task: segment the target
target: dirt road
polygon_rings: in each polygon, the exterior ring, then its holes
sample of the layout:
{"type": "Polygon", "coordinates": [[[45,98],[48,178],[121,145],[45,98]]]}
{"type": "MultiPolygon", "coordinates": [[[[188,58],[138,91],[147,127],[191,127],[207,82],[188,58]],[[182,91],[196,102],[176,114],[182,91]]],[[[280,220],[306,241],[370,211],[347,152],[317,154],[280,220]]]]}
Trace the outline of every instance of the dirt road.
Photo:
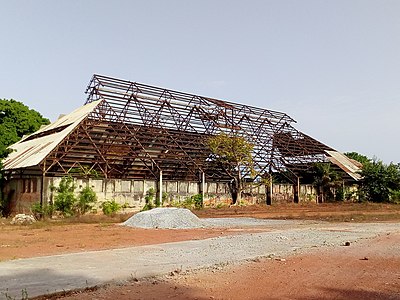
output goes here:
{"type": "Polygon", "coordinates": [[[239,265],[231,265],[223,267],[217,267],[191,272],[187,274],[175,274],[157,279],[141,280],[137,282],[131,282],[124,286],[111,286],[87,293],[72,295],[63,299],[70,300],[96,299],[100,300],[117,299],[123,300],[134,299],[294,299],[302,300],[309,299],[358,299],[362,300],[375,299],[400,299],[400,234],[386,234],[377,238],[364,240],[346,247],[316,249],[310,253],[286,257],[285,261],[272,259],[259,259],[239,265]]]}
{"type": "MultiPolygon", "coordinates": [[[[216,266],[222,266],[270,258],[285,265],[295,256],[313,252],[317,249],[328,249],[347,248],[352,246],[342,246],[348,243],[353,244],[390,233],[395,234],[400,233],[400,223],[334,223],[302,221],[285,221],[265,220],[256,228],[252,228],[254,232],[243,232],[247,222],[253,227],[254,220],[237,218],[228,220],[231,229],[237,226],[241,227],[239,234],[233,234],[221,237],[137,247],[42,257],[10,261],[0,263],[0,292],[5,298],[18,296],[22,292],[27,293],[30,297],[60,291],[78,289],[101,285],[112,282],[117,284],[129,280],[145,278],[151,276],[160,276],[216,266]]],[[[232,281],[242,285],[242,281],[248,280],[251,276],[243,276],[243,270],[233,270],[226,274],[238,274],[231,277],[232,281]]],[[[243,297],[235,298],[237,293],[234,289],[231,299],[243,299],[243,297]]],[[[261,282],[256,275],[254,284],[258,286],[261,282]]],[[[392,254],[399,253],[398,246],[393,248],[392,254]]],[[[140,294],[139,299],[147,298],[147,294],[140,294]]],[[[117,299],[114,292],[110,299],[117,299]]],[[[258,294],[253,295],[248,299],[254,299],[258,294]]],[[[283,284],[287,278],[281,278],[283,284]]],[[[81,295],[82,299],[90,296],[81,295]]],[[[224,281],[228,276],[222,276],[224,281]]],[[[207,288],[208,284],[200,286],[207,288]]],[[[161,295],[155,298],[165,298],[161,295]]],[[[291,276],[289,272],[285,277],[291,276]]]]}

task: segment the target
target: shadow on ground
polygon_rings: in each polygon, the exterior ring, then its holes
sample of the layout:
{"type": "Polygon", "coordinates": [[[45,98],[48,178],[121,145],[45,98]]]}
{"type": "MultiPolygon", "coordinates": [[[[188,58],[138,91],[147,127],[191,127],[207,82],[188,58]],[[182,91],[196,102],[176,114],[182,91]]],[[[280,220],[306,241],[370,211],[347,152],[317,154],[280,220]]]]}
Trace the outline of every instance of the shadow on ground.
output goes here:
{"type": "Polygon", "coordinates": [[[55,272],[44,268],[40,269],[36,269],[33,271],[22,271],[16,270],[13,274],[7,275],[0,275],[0,299],[29,299],[40,295],[66,291],[84,287],[91,287],[97,284],[96,280],[83,276],[72,276],[55,272]],[[47,286],[45,291],[42,286],[47,286]]]}

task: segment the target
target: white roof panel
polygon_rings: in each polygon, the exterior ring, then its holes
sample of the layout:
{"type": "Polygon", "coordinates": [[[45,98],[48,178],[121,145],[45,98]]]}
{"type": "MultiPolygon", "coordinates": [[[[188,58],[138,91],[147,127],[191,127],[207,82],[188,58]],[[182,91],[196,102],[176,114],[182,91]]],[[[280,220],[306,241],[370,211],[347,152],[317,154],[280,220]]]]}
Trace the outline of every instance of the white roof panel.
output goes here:
{"type": "Polygon", "coordinates": [[[77,109],[71,113],[60,118],[54,122],[46,126],[44,126],[32,134],[23,138],[23,139],[9,147],[13,152],[9,154],[7,158],[3,160],[3,169],[6,170],[30,167],[38,165],[62,140],[78,126],[83,119],[88,116],[101,101],[100,99],[83,106],[77,109]],[[58,127],[61,131],[56,131],[58,127]],[[49,134],[45,133],[49,130],[49,134]],[[36,134],[39,136],[35,138],[36,134]],[[63,126],[67,126],[64,129],[63,126]]]}
{"type": "Polygon", "coordinates": [[[334,164],[338,166],[350,176],[355,180],[359,181],[362,177],[360,174],[362,166],[360,168],[360,164],[355,163],[349,158],[345,155],[339,152],[335,151],[330,151],[326,150],[326,152],[329,156],[329,160],[334,164]]]}

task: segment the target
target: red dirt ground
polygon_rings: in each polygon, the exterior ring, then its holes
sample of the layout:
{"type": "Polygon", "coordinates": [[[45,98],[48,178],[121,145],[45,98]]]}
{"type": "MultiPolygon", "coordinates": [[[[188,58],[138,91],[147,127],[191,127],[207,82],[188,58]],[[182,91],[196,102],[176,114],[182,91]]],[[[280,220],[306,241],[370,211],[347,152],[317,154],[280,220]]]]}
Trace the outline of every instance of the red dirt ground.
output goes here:
{"type": "MultiPolygon", "coordinates": [[[[373,241],[367,241],[347,247],[320,251],[307,255],[288,257],[286,261],[264,260],[237,266],[226,267],[221,270],[203,270],[184,275],[178,274],[164,280],[145,280],[118,287],[102,288],[96,291],[71,296],[64,299],[266,299],[400,299],[400,235],[387,235],[373,241]],[[362,260],[365,256],[369,260],[362,260]]],[[[56,221],[41,222],[28,226],[14,226],[8,225],[9,220],[0,219],[0,261],[12,259],[102,249],[107,249],[194,239],[201,239],[228,234],[238,234],[250,230],[224,229],[167,230],[151,230],[127,228],[93,217],[79,220],[96,224],[69,223],[56,221]]],[[[334,204],[312,205],[299,205],[235,207],[220,209],[207,209],[194,212],[201,217],[243,217],[313,219],[336,221],[400,221],[400,205],[350,204],[334,204]]]]}
{"type": "MultiPolygon", "coordinates": [[[[76,219],[75,223],[69,223],[57,221],[43,222],[28,226],[16,226],[8,225],[10,220],[0,219],[0,261],[5,260],[83,251],[107,249],[188,240],[193,239],[203,239],[228,234],[239,234],[247,230],[232,229],[230,230],[212,229],[180,230],[151,230],[127,228],[110,222],[120,222],[121,219],[108,219],[101,216],[89,216],[85,218],[76,219]],[[82,224],[82,222],[93,222],[90,224],[82,224]]],[[[199,217],[245,217],[266,218],[313,219],[333,221],[375,221],[400,220],[400,205],[364,204],[344,203],[346,204],[305,204],[301,205],[289,204],[285,205],[232,207],[219,209],[206,209],[194,211],[199,217]]],[[[123,220],[129,217],[127,214],[123,220]]]]}
{"type": "Polygon", "coordinates": [[[27,228],[27,226],[2,226],[0,233],[0,261],[14,259],[84,251],[109,249],[180,241],[202,239],[229,234],[237,234],[241,232],[240,230],[203,229],[181,230],[141,229],[125,227],[114,224],[71,224],[67,225],[50,226],[45,228],[27,228]]]}
{"type": "Polygon", "coordinates": [[[109,286],[95,291],[72,295],[62,298],[66,300],[75,300],[92,299],[103,300],[116,299],[120,300],[137,299],[296,299],[385,299],[400,299],[400,234],[380,237],[376,239],[354,244],[349,247],[340,247],[333,249],[317,250],[310,254],[287,257],[285,261],[271,260],[258,260],[244,264],[215,269],[201,270],[186,274],[179,274],[161,279],[151,279],[130,283],[124,286],[109,286]]]}

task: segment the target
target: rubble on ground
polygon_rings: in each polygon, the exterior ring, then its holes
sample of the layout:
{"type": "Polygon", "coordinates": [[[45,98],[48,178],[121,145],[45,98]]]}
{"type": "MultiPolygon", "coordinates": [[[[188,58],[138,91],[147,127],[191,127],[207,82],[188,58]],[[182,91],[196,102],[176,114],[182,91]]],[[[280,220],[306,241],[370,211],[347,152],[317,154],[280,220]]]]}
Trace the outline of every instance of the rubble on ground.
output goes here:
{"type": "Polygon", "coordinates": [[[31,215],[21,214],[17,214],[12,220],[10,223],[10,224],[15,225],[28,225],[36,222],[35,218],[31,215]]]}

